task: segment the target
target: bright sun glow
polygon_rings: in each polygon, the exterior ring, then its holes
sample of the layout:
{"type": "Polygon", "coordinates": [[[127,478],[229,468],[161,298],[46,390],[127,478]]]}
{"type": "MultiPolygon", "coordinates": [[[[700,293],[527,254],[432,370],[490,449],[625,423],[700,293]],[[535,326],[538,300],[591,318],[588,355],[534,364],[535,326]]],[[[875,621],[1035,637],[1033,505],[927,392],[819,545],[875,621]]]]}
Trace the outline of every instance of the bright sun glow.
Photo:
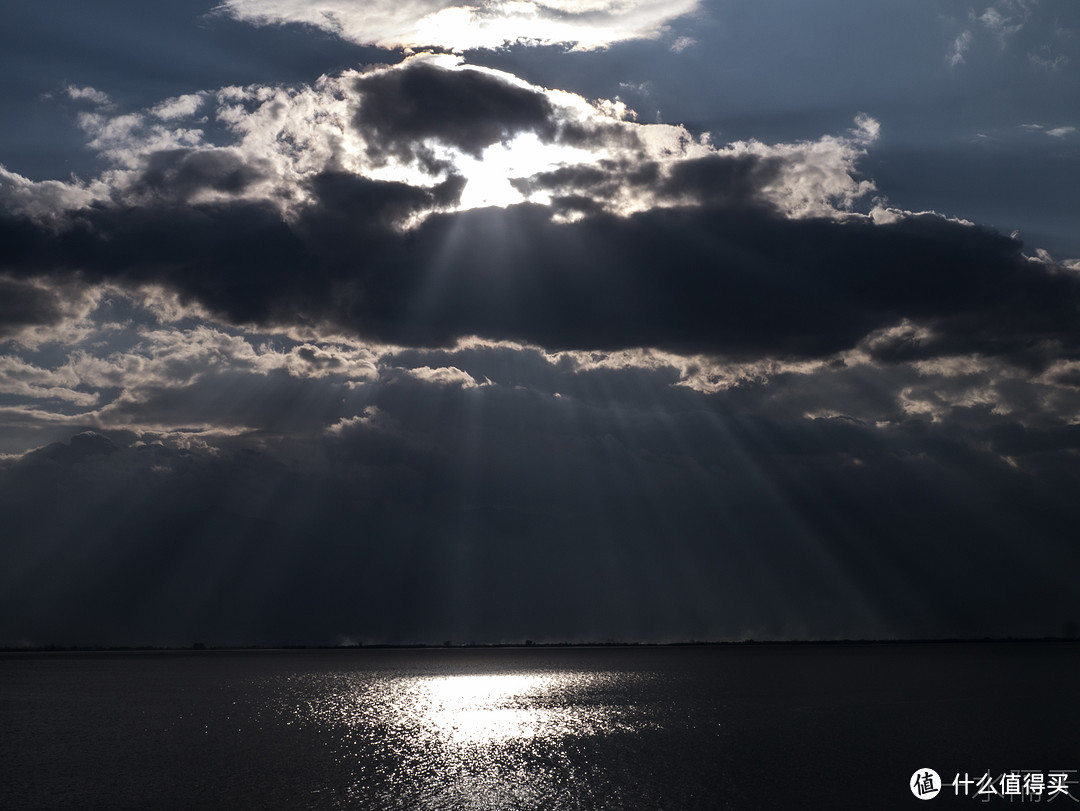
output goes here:
{"type": "MultiPolygon", "coordinates": [[[[468,181],[461,198],[460,208],[467,209],[488,206],[504,207],[522,202],[526,199],[511,183],[512,179],[525,178],[563,166],[592,162],[603,156],[581,149],[543,142],[533,133],[525,133],[504,144],[495,144],[486,149],[479,160],[463,155],[455,156],[456,168],[468,181]]],[[[532,202],[545,203],[549,201],[547,195],[535,194],[529,197],[532,202]]]]}
{"type": "MultiPolygon", "coordinates": [[[[544,192],[536,192],[526,196],[513,187],[511,180],[523,179],[564,166],[590,164],[607,156],[606,150],[592,151],[542,141],[533,133],[525,133],[505,143],[495,144],[485,149],[478,159],[432,141],[424,144],[437,159],[448,161],[452,166],[452,172],[465,178],[467,182],[456,209],[462,210],[485,207],[505,207],[527,201],[543,204],[550,203],[550,195],[544,192]]],[[[362,147],[353,145],[346,153],[346,166],[353,172],[382,181],[403,183],[419,187],[432,187],[437,181],[418,164],[393,161],[381,166],[365,165],[362,147]]]]}

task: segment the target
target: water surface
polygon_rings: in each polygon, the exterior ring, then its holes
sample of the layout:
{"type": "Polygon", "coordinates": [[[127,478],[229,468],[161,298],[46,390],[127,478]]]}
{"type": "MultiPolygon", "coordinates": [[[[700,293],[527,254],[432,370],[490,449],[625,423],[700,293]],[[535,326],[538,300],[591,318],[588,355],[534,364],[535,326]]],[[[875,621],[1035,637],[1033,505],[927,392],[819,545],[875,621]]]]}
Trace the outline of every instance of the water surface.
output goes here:
{"type": "MultiPolygon", "coordinates": [[[[1080,770],[1080,646],[1033,643],[1011,645],[749,646],[670,648],[375,650],[45,654],[0,654],[0,808],[52,808],[621,809],[911,808],[915,801],[906,785],[915,769],[928,766],[945,775],[1017,769],[1080,770]]],[[[933,807],[971,804],[941,794],[933,807]]]]}

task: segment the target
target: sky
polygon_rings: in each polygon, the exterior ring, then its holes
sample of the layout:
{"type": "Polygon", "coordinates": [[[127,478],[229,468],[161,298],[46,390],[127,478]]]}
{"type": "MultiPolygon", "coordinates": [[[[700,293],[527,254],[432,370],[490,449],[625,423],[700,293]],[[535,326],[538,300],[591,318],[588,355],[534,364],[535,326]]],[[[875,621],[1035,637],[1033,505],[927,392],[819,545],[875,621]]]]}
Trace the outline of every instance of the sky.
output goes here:
{"type": "Polygon", "coordinates": [[[1080,193],[1080,6],[1072,0],[821,0],[464,0],[181,0],[167,4],[45,0],[0,11],[0,621],[0,646],[457,643],[1075,636],[1080,614],[1080,193]]]}

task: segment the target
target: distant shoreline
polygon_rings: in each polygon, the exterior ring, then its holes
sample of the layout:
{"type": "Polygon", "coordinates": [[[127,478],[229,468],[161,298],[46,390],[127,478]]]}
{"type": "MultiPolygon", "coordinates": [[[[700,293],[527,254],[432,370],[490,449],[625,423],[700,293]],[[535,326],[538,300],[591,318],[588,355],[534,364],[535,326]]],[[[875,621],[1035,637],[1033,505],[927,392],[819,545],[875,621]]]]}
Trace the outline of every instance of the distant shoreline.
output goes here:
{"type": "Polygon", "coordinates": [[[540,642],[449,644],[404,643],[400,644],[298,645],[207,645],[199,642],[189,646],[80,646],[73,645],[0,646],[0,653],[55,653],[195,652],[263,651],[402,650],[492,650],[515,649],[641,648],[709,648],[746,647],[867,646],[965,644],[998,644],[1021,645],[1044,643],[1080,643],[1080,637],[1040,637],[1036,638],[984,637],[980,638],[927,638],[867,640],[863,639],[809,640],[766,640],[647,642],[540,642]]]}

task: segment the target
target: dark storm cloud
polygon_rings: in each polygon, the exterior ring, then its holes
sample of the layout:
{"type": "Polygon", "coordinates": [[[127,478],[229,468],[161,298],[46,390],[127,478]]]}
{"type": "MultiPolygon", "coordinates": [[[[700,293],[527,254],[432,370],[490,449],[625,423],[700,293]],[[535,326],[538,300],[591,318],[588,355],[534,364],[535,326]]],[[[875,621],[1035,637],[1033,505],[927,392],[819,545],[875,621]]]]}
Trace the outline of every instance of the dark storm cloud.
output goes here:
{"type": "MultiPolygon", "coordinates": [[[[466,181],[456,174],[432,188],[419,188],[405,184],[370,180],[350,173],[327,171],[316,176],[309,182],[310,189],[317,201],[317,209],[307,211],[300,219],[297,230],[328,259],[333,250],[333,244],[325,244],[323,240],[336,240],[350,233],[364,232],[375,246],[392,239],[394,225],[411,214],[419,213],[434,207],[451,206],[459,200],[466,181]]],[[[362,261],[363,255],[354,258],[362,261]]]]}
{"type": "Polygon", "coordinates": [[[1002,421],[988,428],[985,433],[994,451],[1003,455],[1014,457],[1036,454],[1050,454],[1060,456],[1080,450],[1080,425],[1059,425],[1043,427],[1029,427],[1017,422],[1006,422],[1002,421]]]}
{"type": "Polygon", "coordinates": [[[355,80],[354,86],[361,103],[352,123],[365,140],[368,156],[379,164],[393,158],[407,163],[418,159],[431,171],[449,168],[434,155],[428,142],[436,142],[477,159],[492,145],[508,142],[522,133],[534,134],[544,143],[556,142],[570,146],[588,147],[611,142],[627,148],[636,144],[634,135],[613,123],[568,121],[556,108],[542,89],[510,82],[507,77],[469,68],[450,69],[418,60],[398,69],[374,71],[355,80]]]}
{"type": "Polygon", "coordinates": [[[27,326],[56,324],[63,318],[65,309],[63,300],[55,289],[39,286],[27,281],[0,277],[0,340],[12,337],[27,326]]]}
{"type": "Polygon", "coordinates": [[[313,347],[307,346],[298,348],[297,353],[306,363],[315,368],[322,369],[336,369],[341,368],[344,364],[340,358],[331,354],[313,347]]]}
{"type": "Polygon", "coordinates": [[[121,449],[119,445],[106,437],[91,431],[75,434],[68,442],[61,442],[53,443],[35,452],[33,459],[65,465],[71,463],[77,463],[94,457],[116,453],[121,449]]]}
{"type": "Polygon", "coordinates": [[[133,185],[131,191],[135,196],[153,195],[184,202],[203,190],[235,195],[242,193],[255,183],[268,177],[270,170],[267,161],[247,161],[235,151],[224,149],[173,149],[150,153],[138,179],[133,185]]]}
{"type": "Polygon", "coordinates": [[[763,158],[744,155],[736,157],[723,157],[713,156],[682,161],[674,165],[669,175],[660,185],[660,193],[672,199],[684,199],[710,205],[743,205],[757,202],[762,188],[778,179],[783,162],[777,158],[763,158]]]}
{"type": "MultiPolygon", "coordinates": [[[[11,215],[0,220],[0,268],[20,276],[79,271],[89,278],[164,283],[234,322],[333,323],[368,338],[404,344],[442,344],[467,335],[524,340],[549,348],[608,348],[648,346],[742,357],[771,355],[814,358],[850,348],[871,332],[909,320],[930,330],[918,344],[896,339],[871,346],[883,362],[973,351],[1006,356],[1039,367],[1050,357],[1076,355],[1080,282],[1076,273],[1025,258],[1017,240],[927,214],[877,226],[866,220],[785,219],[760,206],[727,204],[728,197],[743,198],[764,168],[741,160],[718,171],[733,190],[723,202],[683,208],[656,209],[626,217],[597,214],[569,224],[553,223],[548,208],[528,205],[433,215],[413,230],[403,232],[391,225],[411,213],[456,200],[463,182],[454,176],[432,190],[326,172],[308,183],[314,200],[289,224],[271,206],[250,202],[185,205],[104,206],[78,210],[55,231],[11,215]]],[[[692,196],[700,190],[693,167],[664,186],[692,196]]]]}
{"type": "Polygon", "coordinates": [[[731,206],[758,207],[767,205],[763,188],[779,179],[783,164],[781,159],[746,155],[714,155],[674,162],[667,171],[656,161],[602,160],[590,165],[565,166],[527,178],[511,180],[513,186],[526,193],[545,191],[559,195],[561,199],[606,200],[625,190],[643,190],[663,201],[722,207],[731,206]]]}
{"type": "MultiPolygon", "coordinates": [[[[187,205],[167,201],[145,205],[96,206],[76,212],[59,233],[23,218],[3,218],[0,222],[4,267],[26,271],[53,269],[78,273],[95,280],[116,279],[131,282],[163,282],[179,291],[239,321],[296,317],[321,318],[333,288],[352,272],[372,269],[373,253],[383,253],[398,240],[390,223],[411,213],[457,199],[462,183],[454,176],[431,190],[335,173],[323,173],[310,182],[321,203],[317,215],[306,216],[296,228],[287,225],[273,205],[249,201],[187,205]],[[344,237],[357,256],[341,255],[332,241],[344,237]]],[[[226,162],[223,175],[188,175],[186,194],[219,185],[236,171],[226,162]]]]}
{"type": "Polygon", "coordinates": [[[23,221],[6,220],[0,227],[12,270],[52,265],[97,280],[112,278],[130,281],[166,281],[175,274],[188,280],[178,288],[186,295],[212,302],[231,300],[233,318],[253,318],[266,313],[266,294],[280,284],[283,260],[294,269],[304,268],[301,243],[282,222],[276,211],[254,202],[231,205],[128,207],[103,207],[81,211],[61,234],[54,234],[23,221]]]}
{"type": "Polygon", "coordinates": [[[419,63],[402,70],[382,71],[356,79],[355,88],[360,95],[361,105],[353,124],[365,137],[369,154],[376,157],[394,156],[404,161],[413,160],[425,139],[438,140],[478,159],[489,145],[507,141],[522,132],[529,131],[550,142],[555,136],[554,109],[545,95],[531,88],[514,86],[495,76],[476,70],[449,71],[429,64],[419,63]]]}

